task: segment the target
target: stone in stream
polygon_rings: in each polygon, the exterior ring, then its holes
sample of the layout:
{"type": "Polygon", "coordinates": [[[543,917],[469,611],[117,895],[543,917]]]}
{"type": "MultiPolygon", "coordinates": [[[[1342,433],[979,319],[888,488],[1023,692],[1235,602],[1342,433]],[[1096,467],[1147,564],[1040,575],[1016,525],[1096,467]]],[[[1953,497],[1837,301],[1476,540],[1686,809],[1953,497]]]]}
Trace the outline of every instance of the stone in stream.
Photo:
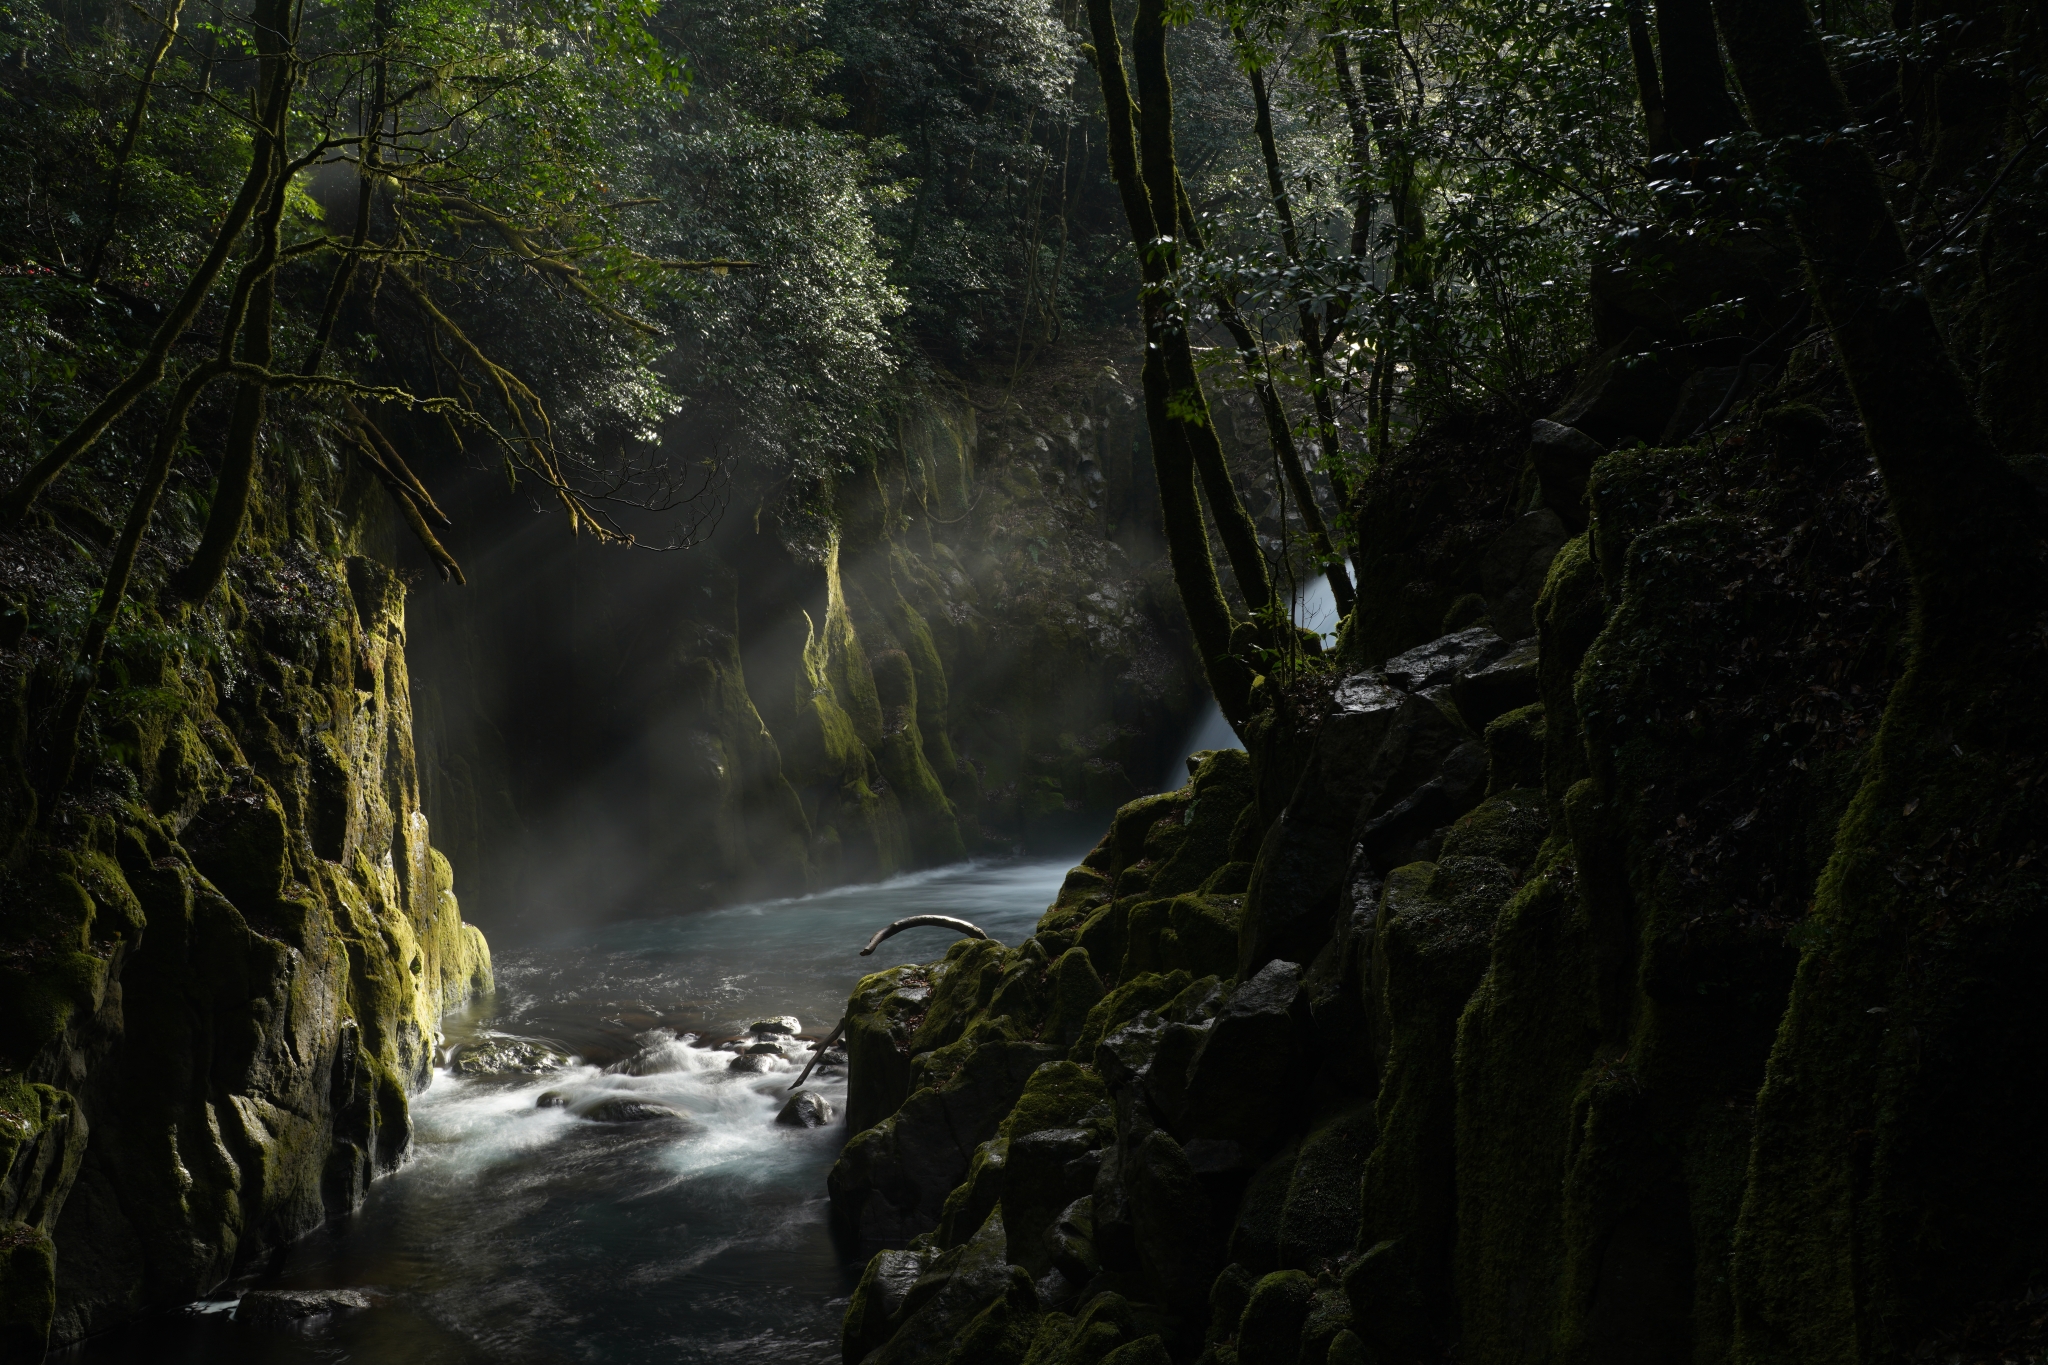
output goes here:
{"type": "Polygon", "coordinates": [[[779,1060],[779,1054],[773,1054],[749,1052],[735,1056],[728,1065],[729,1072],[761,1074],[769,1071],[773,1060],[779,1060]]]}
{"type": "Polygon", "coordinates": [[[784,1015],[758,1020],[749,1026],[748,1032],[757,1035],[786,1035],[793,1036],[801,1032],[801,1027],[797,1017],[784,1015]]]}
{"type": "Polygon", "coordinates": [[[501,1036],[493,1036],[460,1046],[453,1053],[452,1068],[463,1076],[485,1076],[505,1074],[535,1074],[556,1071],[568,1065],[570,1059],[561,1049],[542,1041],[501,1036]]]}
{"type": "Polygon", "coordinates": [[[799,1091],[790,1098],[776,1115],[775,1122],[780,1125],[809,1128],[821,1127],[830,1123],[836,1114],[827,1097],[816,1091],[807,1089],[799,1091]]]}
{"type": "Polygon", "coordinates": [[[558,1089],[551,1089],[541,1093],[536,1099],[534,1107],[542,1109],[567,1107],[570,1102],[570,1097],[566,1092],[558,1089]]]}
{"type": "Polygon", "coordinates": [[[311,1319],[339,1312],[354,1312],[371,1308],[370,1300],[360,1291],[348,1289],[334,1290],[258,1290],[247,1293],[240,1300],[235,1311],[235,1321],[265,1328],[291,1327],[311,1319]]]}
{"type": "Polygon", "coordinates": [[[653,1102],[623,1097],[613,1097],[602,1100],[580,1112],[580,1117],[599,1123],[631,1123],[664,1120],[686,1120],[686,1116],[671,1107],[653,1102]]]}

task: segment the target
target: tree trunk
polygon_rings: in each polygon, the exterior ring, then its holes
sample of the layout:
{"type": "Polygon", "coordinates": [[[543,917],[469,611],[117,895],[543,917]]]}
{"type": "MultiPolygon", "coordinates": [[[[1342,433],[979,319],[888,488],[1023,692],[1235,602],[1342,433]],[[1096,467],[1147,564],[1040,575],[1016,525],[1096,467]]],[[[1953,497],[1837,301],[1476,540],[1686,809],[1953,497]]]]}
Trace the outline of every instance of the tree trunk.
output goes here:
{"type": "MultiPolygon", "coordinates": [[[[1270,381],[1267,376],[1260,396],[1266,405],[1269,431],[1341,616],[1350,614],[1355,599],[1344,560],[1335,550],[1270,381]]],[[[1337,429],[1325,363],[1325,344],[1312,308],[1306,300],[1297,297],[1297,324],[1301,350],[1309,378],[1322,466],[1334,476],[1338,451],[1337,429]]],[[[1267,172],[1271,199],[1280,225],[1283,249],[1291,266],[1301,266],[1299,238],[1279,158],[1263,71],[1255,64],[1249,64],[1248,74],[1255,101],[1255,126],[1267,172]]],[[[1237,337],[1241,352],[1245,352],[1250,336],[1237,337]]]]}
{"type": "MultiPolygon", "coordinates": [[[[246,519],[256,474],[259,441],[266,408],[266,388],[260,381],[242,380],[238,386],[216,488],[202,536],[190,562],[170,579],[170,590],[188,601],[200,602],[218,586],[246,519]]],[[[273,305],[283,209],[288,189],[287,104],[277,107],[275,121],[258,131],[254,155],[270,159],[273,183],[262,220],[255,264],[259,272],[242,329],[240,359],[269,370],[273,356],[273,305]]],[[[277,15],[274,29],[258,21],[258,42],[264,52],[262,88],[291,85],[293,81],[283,15],[277,15]]]]}
{"type": "MultiPolygon", "coordinates": [[[[1256,614],[1274,603],[1266,559],[1258,544],[1255,527],[1235,488],[1195,365],[1185,317],[1163,297],[1162,312],[1155,334],[1170,388],[1167,416],[1179,427],[1190,450],[1221,540],[1247,606],[1256,614]]],[[[1173,139],[1171,89],[1165,54],[1164,6],[1161,0],[1140,0],[1133,26],[1133,65],[1139,94],[1140,172],[1159,232],[1158,277],[1163,282],[1177,263],[1179,241],[1187,236],[1180,223],[1179,177],[1173,139]]]]}
{"type": "Polygon", "coordinates": [[[1112,0],[1089,0],[1088,10],[1104,101],[1109,163],[1139,255],[1146,288],[1142,292],[1148,349],[1142,375],[1153,460],[1173,576],[1207,679],[1222,712],[1235,728],[1249,717],[1249,671],[1231,653],[1234,620],[1215,570],[1195,488],[1193,456],[1181,424],[1167,410],[1170,391],[1157,334],[1163,306],[1151,287],[1164,272],[1149,247],[1160,235],[1150,196],[1140,171],[1135,133],[1136,112],[1125,77],[1112,0]]]}
{"type": "Polygon", "coordinates": [[[1715,30],[1711,0],[1658,0],[1656,11],[1657,34],[1661,57],[1663,109],[1670,140],[1678,149],[1695,150],[1711,140],[1740,130],[1744,123],[1729,94],[1715,30]]]}

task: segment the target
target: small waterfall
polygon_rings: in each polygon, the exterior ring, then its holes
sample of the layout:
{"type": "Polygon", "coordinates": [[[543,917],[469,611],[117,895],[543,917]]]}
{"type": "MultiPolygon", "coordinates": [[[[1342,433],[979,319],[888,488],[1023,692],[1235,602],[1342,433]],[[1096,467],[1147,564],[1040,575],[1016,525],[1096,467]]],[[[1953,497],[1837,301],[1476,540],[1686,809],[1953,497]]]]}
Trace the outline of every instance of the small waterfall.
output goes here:
{"type": "MultiPolygon", "coordinates": [[[[1184,745],[1182,754],[1162,777],[1157,791],[1176,790],[1189,780],[1186,758],[1196,753],[1223,748],[1243,748],[1242,743],[1223,716],[1217,704],[1210,699],[1184,745]]],[[[1296,624],[1321,633],[1326,648],[1333,646],[1339,620],[1332,591],[1326,577],[1318,574],[1297,585],[1293,613],[1296,624]]]]}

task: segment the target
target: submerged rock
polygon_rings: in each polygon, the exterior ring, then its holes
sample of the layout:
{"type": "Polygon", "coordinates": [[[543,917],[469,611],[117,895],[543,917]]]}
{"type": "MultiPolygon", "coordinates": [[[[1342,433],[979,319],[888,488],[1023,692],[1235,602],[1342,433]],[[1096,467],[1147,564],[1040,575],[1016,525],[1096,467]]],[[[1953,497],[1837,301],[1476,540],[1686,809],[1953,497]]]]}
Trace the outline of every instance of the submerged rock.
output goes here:
{"type": "Polygon", "coordinates": [[[566,1092],[556,1089],[551,1089],[541,1093],[536,1099],[535,1107],[540,1109],[568,1107],[571,1098],[566,1092]]]}
{"type": "Polygon", "coordinates": [[[330,1314],[363,1311],[372,1306],[368,1297],[358,1290],[340,1289],[336,1290],[257,1290],[244,1295],[236,1308],[235,1319],[239,1322],[264,1327],[287,1327],[330,1314]]]}
{"type": "Polygon", "coordinates": [[[774,1119],[777,1124],[796,1127],[813,1128],[828,1125],[835,1116],[834,1108],[828,1099],[818,1091],[805,1089],[797,1092],[785,1103],[774,1119]]]}

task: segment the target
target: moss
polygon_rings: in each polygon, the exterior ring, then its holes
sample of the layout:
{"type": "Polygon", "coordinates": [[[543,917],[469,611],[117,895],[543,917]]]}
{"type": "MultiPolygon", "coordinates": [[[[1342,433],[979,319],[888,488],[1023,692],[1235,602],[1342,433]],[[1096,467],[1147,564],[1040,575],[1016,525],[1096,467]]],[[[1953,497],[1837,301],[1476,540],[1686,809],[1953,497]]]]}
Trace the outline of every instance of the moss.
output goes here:
{"type": "Polygon", "coordinates": [[[1357,1234],[1360,1211],[1359,1203],[1364,1164],[1377,1136],[1372,1101],[1361,1098],[1315,1126],[1303,1137],[1289,1180],[1279,1223],[1278,1251],[1281,1264],[1314,1273],[1339,1263],[1350,1251],[1357,1234]]]}
{"type": "Polygon", "coordinates": [[[1131,1340],[1135,1334],[1135,1324],[1130,1304],[1122,1295],[1112,1291],[1093,1295],[1077,1320],[1058,1365],[1098,1365],[1121,1345],[1131,1340]]]}
{"type": "Polygon", "coordinates": [[[966,1244],[1002,1199],[1008,1143],[1006,1138],[999,1137],[981,1144],[976,1148],[965,1179],[948,1194],[933,1241],[941,1250],[966,1244]]]}
{"type": "Polygon", "coordinates": [[[910,1092],[909,1037],[931,995],[930,967],[901,966],[863,977],[849,997],[845,1038],[849,1061],[849,1087],[846,1107],[848,1132],[857,1134],[877,1123],[898,1108],[910,1092]]]}
{"type": "Polygon", "coordinates": [[[1469,592],[1455,599],[1446,611],[1439,627],[1441,633],[1450,634],[1478,624],[1485,624],[1488,609],[1485,597],[1478,592],[1469,592]]]}
{"type": "Polygon", "coordinates": [[[1011,1266],[1003,1292],[968,1323],[951,1352],[944,1357],[948,1365],[1021,1365],[1031,1348],[1037,1332],[1039,1312],[1037,1296],[1028,1274],[1021,1267],[1011,1266]]]}
{"type": "Polygon", "coordinates": [[[1913,1343],[1968,1315],[1971,1305],[2036,1283],[2048,1191],[2036,1140],[2044,1120],[2044,1026],[2038,1006],[2038,965],[2043,955],[2041,830],[2048,827],[2048,785],[2039,780],[2039,755],[2048,749],[2048,665],[2039,635],[2012,635],[2012,599],[1984,595],[1967,602],[1937,602],[1919,615],[1909,666],[1892,693],[1868,766],[1817,888],[1794,982],[1757,1099],[1753,1155],[1733,1251],[1736,1360],[1764,1362],[1851,1360],[1862,1342],[1913,1343]]]}
{"type": "Polygon", "coordinates": [[[1376,1350],[1403,1353],[1451,1336],[1450,1256],[1455,1234],[1455,1090],[1453,1059],[1458,1018],[1486,969],[1495,917],[1513,890],[1513,872],[1493,859],[1464,856],[1399,868],[1386,880],[1373,947],[1373,970],[1377,1011],[1374,1028],[1383,1059],[1375,1114],[1380,1137],[1367,1160],[1361,1195],[1360,1245],[1380,1249],[1347,1274],[1346,1284],[1361,1334],[1376,1350]]]}
{"type": "Polygon", "coordinates": [[[1454,823],[1445,835],[1441,851],[1444,858],[1467,856],[1489,858],[1518,871],[1529,868],[1550,828],[1540,790],[1516,788],[1492,796],[1454,823]]]}
{"type": "Polygon", "coordinates": [[[20,1222],[0,1223],[0,1357],[10,1360],[37,1361],[44,1356],[55,1311],[55,1247],[47,1233],[20,1222]]]}
{"type": "Polygon", "coordinates": [[[1106,995],[1088,1014],[1081,1033],[1069,1054],[1076,1062],[1093,1061],[1095,1048],[1104,1036],[1144,1011],[1159,1009],[1180,994],[1192,980],[1187,971],[1174,971],[1166,974],[1146,973],[1124,982],[1106,995]]]}
{"type": "Polygon", "coordinates": [[[1159,863],[1149,880],[1148,893],[1158,898],[1195,890],[1218,868],[1231,860],[1232,835],[1240,817],[1254,802],[1253,773],[1249,756],[1242,750],[1228,749],[1209,752],[1196,766],[1185,792],[1189,798],[1180,813],[1178,832],[1170,842],[1164,836],[1175,827],[1163,819],[1156,821],[1148,832],[1144,847],[1145,855],[1159,863]]]}
{"type": "Polygon", "coordinates": [[[1293,1365],[1300,1353],[1302,1330],[1314,1301],[1315,1283],[1300,1270],[1288,1269],[1267,1274],[1254,1285],[1238,1325],[1237,1340],[1239,1365],[1293,1365]]]}
{"type": "Polygon", "coordinates": [[[1099,1075],[1092,1069],[1068,1060],[1048,1063],[1033,1072],[1014,1108],[1003,1122],[1002,1133],[1007,1140],[1050,1129],[1078,1127],[1107,1116],[1108,1093],[1099,1075]]]}
{"type": "Polygon", "coordinates": [[[985,1012],[1001,983],[1014,952],[991,940],[960,939],[946,953],[944,973],[936,976],[936,984],[925,1013],[909,1043],[912,1053],[934,1050],[958,1039],[975,1019],[985,1012]]]}
{"type": "Polygon", "coordinates": [[[1041,1315],[1032,1340],[1024,1358],[1024,1365],[1060,1365],[1065,1358],[1075,1330],[1075,1320],[1068,1314],[1055,1311],[1041,1315]]]}
{"type": "Polygon", "coordinates": [[[1113,971],[1120,968],[1126,954],[1128,942],[1128,922],[1132,901],[1118,900],[1110,902],[1092,913],[1080,926],[1077,941],[1089,954],[1090,960],[1113,971]]]}
{"type": "Polygon", "coordinates": [[[1053,992],[1041,1036],[1047,1041],[1072,1046],[1084,1034],[1089,1014],[1105,995],[1105,987],[1086,948],[1075,947],[1062,954],[1053,968],[1053,992]]]}
{"type": "Polygon", "coordinates": [[[1162,1336],[1153,1333],[1120,1346],[1101,1358],[1101,1365],[1171,1365],[1171,1358],[1162,1336]]]}
{"type": "Polygon", "coordinates": [[[1572,690],[1579,664],[1604,624],[1608,608],[1605,585],[1591,555],[1590,539],[1583,535],[1566,543],[1554,558],[1536,607],[1540,653],[1538,671],[1543,710],[1543,786],[1552,810],[1560,808],[1566,789],[1586,774],[1584,739],[1572,690]]]}
{"type": "Polygon", "coordinates": [[[1255,1170],[1245,1188],[1231,1232],[1229,1256],[1250,1273],[1261,1275],[1281,1268],[1280,1231],[1287,1196],[1299,1150],[1299,1141],[1288,1142],[1255,1170]]]}
{"type": "Polygon", "coordinates": [[[1534,1365],[1554,1358],[1564,1246],[1561,1200],[1566,1168],[1571,1101],[1597,1040],[1588,931],[1566,873],[1536,877],[1511,900],[1496,924],[1488,973],[1459,1021],[1457,1060],[1457,1273],[1465,1347],[1476,1360],[1525,1360],[1534,1365]]]}
{"type": "Polygon", "coordinates": [[[1487,796],[1492,796],[1517,787],[1542,788],[1546,729],[1543,703],[1539,702],[1507,712],[1489,722],[1483,732],[1488,758],[1487,796]]]}

